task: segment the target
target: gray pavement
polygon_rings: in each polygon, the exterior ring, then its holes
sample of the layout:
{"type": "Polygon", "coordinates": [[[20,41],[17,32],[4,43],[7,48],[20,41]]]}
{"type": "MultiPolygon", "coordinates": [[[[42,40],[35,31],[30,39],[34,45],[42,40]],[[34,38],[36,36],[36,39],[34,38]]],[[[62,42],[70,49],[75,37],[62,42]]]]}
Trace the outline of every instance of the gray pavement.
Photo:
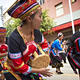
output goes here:
{"type": "Polygon", "coordinates": [[[53,71],[53,76],[51,77],[47,77],[47,80],[79,80],[79,76],[75,74],[74,73],[69,64],[67,60],[67,63],[63,65],[65,66],[62,68],[61,69],[64,74],[59,74],[61,75],[56,74],[55,69],[52,69],[50,65],[49,67],[51,70],[52,73],[53,71]]]}

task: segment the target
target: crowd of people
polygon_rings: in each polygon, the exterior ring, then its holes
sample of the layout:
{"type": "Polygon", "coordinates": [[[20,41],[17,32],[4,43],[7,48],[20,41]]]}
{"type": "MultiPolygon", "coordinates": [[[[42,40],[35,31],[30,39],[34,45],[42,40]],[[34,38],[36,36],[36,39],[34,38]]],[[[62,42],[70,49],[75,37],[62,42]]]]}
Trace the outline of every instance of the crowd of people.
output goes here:
{"type": "MultiPolygon", "coordinates": [[[[62,61],[64,61],[65,64],[66,62],[66,57],[67,57],[71,66],[75,73],[77,73],[76,69],[78,69],[80,75],[80,32],[76,32],[71,38],[69,41],[68,46],[66,40],[64,40],[64,36],[63,33],[59,32],[56,39],[53,41],[51,45],[49,45],[47,40],[44,38],[43,34],[39,31],[40,25],[42,21],[41,14],[42,16],[42,10],[40,6],[36,1],[37,0],[19,0],[17,3],[8,10],[8,13],[11,17],[16,18],[20,18],[22,20],[21,25],[16,28],[10,35],[7,41],[6,40],[6,28],[2,27],[0,27],[0,73],[1,75],[0,80],[5,80],[3,79],[10,80],[44,80],[43,77],[44,76],[49,77],[53,75],[53,73],[49,71],[51,69],[45,68],[36,68],[32,67],[30,63],[30,59],[34,58],[35,56],[33,56],[35,52],[37,53],[36,56],[39,55],[41,54],[39,50],[37,45],[41,45],[40,46],[42,50],[42,51],[50,57],[50,63],[49,63],[52,68],[56,68],[56,73],[59,74],[63,74],[63,73],[60,68],[64,66],[63,65],[62,61]]],[[[39,62],[38,64],[40,64],[39,62]]]]}

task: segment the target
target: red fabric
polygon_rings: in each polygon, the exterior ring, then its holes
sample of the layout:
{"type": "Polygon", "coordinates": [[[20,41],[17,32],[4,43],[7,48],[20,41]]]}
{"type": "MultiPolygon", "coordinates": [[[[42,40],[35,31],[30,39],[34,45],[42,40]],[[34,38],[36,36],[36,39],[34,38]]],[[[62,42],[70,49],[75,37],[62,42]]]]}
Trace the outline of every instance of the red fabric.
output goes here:
{"type": "Polygon", "coordinates": [[[25,64],[22,66],[21,67],[22,63],[23,63],[25,62],[21,59],[23,58],[19,58],[17,59],[13,59],[11,60],[14,66],[10,65],[13,71],[20,71],[18,72],[23,73],[27,71],[29,66],[26,64],[25,64]],[[18,67],[21,66],[20,68],[16,69],[16,67],[18,67]]]}
{"type": "Polygon", "coordinates": [[[0,29],[0,33],[6,33],[6,29],[0,29]]]}
{"type": "Polygon", "coordinates": [[[37,46],[35,42],[33,40],[32,42],[26,43],[26,47],[27,45],[28,50],[25,50],[23,53],[23,58],[26,63],[28,61],[30,57],[34,52],[35,51],[37,50],[37,46]]]}
{"type": "Polygon", "coordinates": [[[7,52],[8,48],[9,47],[5,44],[2,44],[0,47],[0,53],[2,54],[7,52]]]}
{"type": "Polygon", "coordinates": [[[26,64],[25,63],[27,63],[30,57],[30,53],[31,54],[35,53],[33,52],[36,51],[37,48],[35,42],[33,40],[32,42],[26,43],[27,49],[23,52],[23,56],[21,58],[15,59],[11,59],[12,63],[13,63],[14,67],[11,66],[13,71],[17,71],[16,70],[20,72],[21,73],[27,72],[29,68],[30,67],[26,64]],[[21,66],[20,68],[16,69],[16,67],[18,67],[21,66]],[[21,65],[23,62],[24,64],[22,67],[21,65]]]}
{"type": "Polygon", "coordinates": [[[40,44],[41,48],[43,49],[48,48],[48,43],[46,39],[44,39],[44,42],[40,44]]]}
{"type": "Polygon", "coordinates": [[[20,68],[16,70],[19,71],[21,73],[27,72],[29,68],[29,66],[25,64],[20,68]]]}
{"type": "MultiPolygon", "coordinates": [[[[8,49],[8,46],[6,44],[2,44],[1,46],[0,44],[0,54],[2,54],[7,53],[8,49]]],[[[6,56],[2,57],[0,57],[0,62],[3,62],[1,61],[5,62],[6,60],[6,56]]]]}

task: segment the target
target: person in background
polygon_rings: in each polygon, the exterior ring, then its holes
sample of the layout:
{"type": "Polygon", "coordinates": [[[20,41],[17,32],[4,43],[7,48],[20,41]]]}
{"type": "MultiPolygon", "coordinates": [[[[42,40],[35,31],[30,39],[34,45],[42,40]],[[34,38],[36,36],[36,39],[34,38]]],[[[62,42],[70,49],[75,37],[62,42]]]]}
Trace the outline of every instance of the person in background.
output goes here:
{"type": "Polygon", "coordinates": [[[6,28],[2,27],[0,27],[0,75],[1,73],[0,79],[3,80],[4,80],[4,76],[2,70],[3,72],[3,64],[5,63],[8,50],[8,47],[6,43],[6,28]]]}
{"type": "Polygon", "coordinates": [[[59,55],[59,51],[62,51],[63,49],[61,46],[62,41],[63,37],[64,37],[62,33],[60,33],[62,32],[58,33],[58,36],[56,40],[54,40],[51,46],[51,48],[49,52],[50,54],[51,62],[52,68],[56,68],[56,73],[59,74],[63,74],[60,69],[60,67],[63,67],[63,65],[61,61],[62,61],[59,55]]]}
{"type": "Polygon", "coordinates": [[[61,46],[63,49],[63,51],[59,51],[59,54],[64,62],[65,64],[66,62],[66,57],[67,47],[66,43],[68,42],[65,40],[63,40],[61,46]]]}
{"type": "Polygon", "coordinates": [[[19,0],[17,3],[8,10],[8,14],[12,17],[21,19],[22,21],[21,26],[18,26],[11,34],[8,39],[9,41],[8,40],[9,51],[8,56],[8,60],[12,62],[9,65],[12,71],[18,75],[18,77],[15,76],[13,79],[12,77],[8,75],[6,76],[6,80],[16,80],[16,78],[20,77],[21,80],[43,80],[40,74],[47,76],[49,76],[49,78],[52,74],[53,73],[49,72],[49,69],[43,68],[39,68],[41,69],[34,68],[28,63],[30,58],[31,58],[35,51],[37,51],[37,44],[39,44],[42,48],[45,53],[48,49],[48,44],[46,40],[46,38],[45,40],[42,34],[39,30],[40,24],[42,21],[41,14],[42,16],[42,11],[40,5],[35,1],[37,0],[19,0]]]}

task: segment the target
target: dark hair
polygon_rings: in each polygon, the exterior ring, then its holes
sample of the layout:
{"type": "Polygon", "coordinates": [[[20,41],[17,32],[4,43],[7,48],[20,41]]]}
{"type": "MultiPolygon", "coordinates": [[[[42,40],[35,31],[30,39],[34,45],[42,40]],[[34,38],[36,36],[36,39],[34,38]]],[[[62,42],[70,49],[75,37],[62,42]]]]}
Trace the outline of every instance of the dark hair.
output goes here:
{"type": "MultiPolygon", "coordinates": [[[[21,24],[21,27],[25,24],[27,23],[26,19],[24,19],[21,24]]],[[[33,19],[35,15],[37,12],[37,11],[29,17],[33,18],[31,19],[33,19]]]]}

